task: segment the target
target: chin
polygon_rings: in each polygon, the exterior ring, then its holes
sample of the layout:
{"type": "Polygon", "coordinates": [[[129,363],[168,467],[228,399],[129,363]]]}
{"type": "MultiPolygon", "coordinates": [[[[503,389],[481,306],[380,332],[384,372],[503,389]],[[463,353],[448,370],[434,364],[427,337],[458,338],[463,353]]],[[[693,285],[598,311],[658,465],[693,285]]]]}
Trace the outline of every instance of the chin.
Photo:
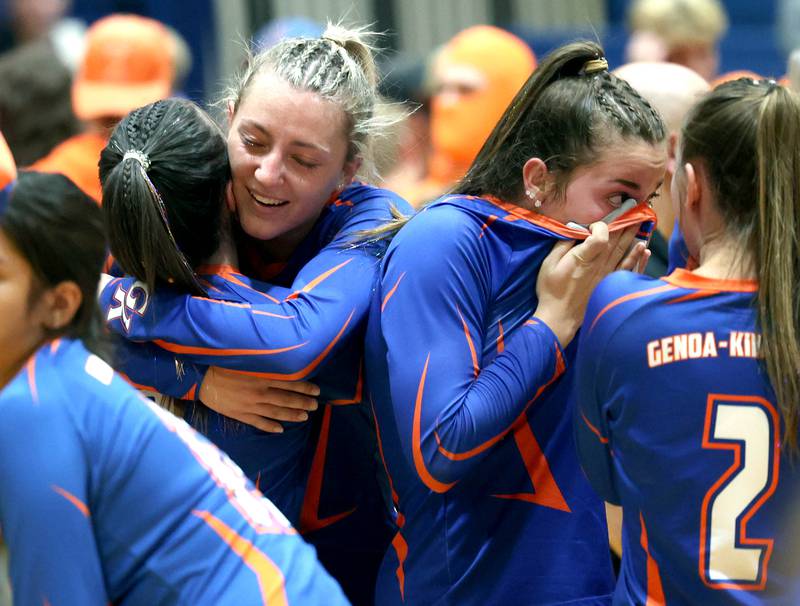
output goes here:
{"type": "Polygon", "coordinates": [[[259,240],[270,240],[280,235],[284,230],[279,228],[276,224],[267,222],[260,218],[256,218],[245,216],[240,218],[240,226],[245,233],[252,238],[259,240]]]}

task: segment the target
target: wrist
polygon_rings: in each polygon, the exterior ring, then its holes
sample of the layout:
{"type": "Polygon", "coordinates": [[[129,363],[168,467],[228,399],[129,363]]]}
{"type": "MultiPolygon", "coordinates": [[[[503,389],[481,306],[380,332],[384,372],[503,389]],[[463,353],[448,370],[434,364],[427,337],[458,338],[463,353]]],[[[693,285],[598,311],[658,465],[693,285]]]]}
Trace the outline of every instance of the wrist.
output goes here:
{"type": "Polygon", "coordinates": [[[558,340],[562,349],[566,348],[574,337],[580,327],[580,323],[568,318],[563,317],[563,315],[552,315],[543,310],[537,309],[533,315],[534,318],[543,323],[551,330],[558,340]]]}

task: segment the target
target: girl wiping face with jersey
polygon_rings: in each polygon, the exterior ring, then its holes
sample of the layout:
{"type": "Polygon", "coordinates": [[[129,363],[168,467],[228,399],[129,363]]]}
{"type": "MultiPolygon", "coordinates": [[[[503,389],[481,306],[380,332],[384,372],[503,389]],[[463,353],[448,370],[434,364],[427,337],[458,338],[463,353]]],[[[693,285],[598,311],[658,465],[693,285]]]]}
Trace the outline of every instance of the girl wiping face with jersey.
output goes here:
{"type": "Polygon", "coordinates": [[[660,186],[665,160],[663,121],[637,93],[609,72],[600,47],[589,42],[559,48],[542,62],[511,103],[455,191],[426,207],[399,230],[387,251],[367,333],[367,380],[400,527],[381,568],[377,592],[384,604],[410,605],[478,603],[608,604],[613,583],[603,505],[584,478],[576,460],[570,413],[574,338],[591,290],[600,278],[617,267],[632,268],[646,256],[641,243],[625,256],[639,228],[654,218],[648,202],[660,186]],[[637,204],[608,226],[601,219],[632,198],[637,204]]]}

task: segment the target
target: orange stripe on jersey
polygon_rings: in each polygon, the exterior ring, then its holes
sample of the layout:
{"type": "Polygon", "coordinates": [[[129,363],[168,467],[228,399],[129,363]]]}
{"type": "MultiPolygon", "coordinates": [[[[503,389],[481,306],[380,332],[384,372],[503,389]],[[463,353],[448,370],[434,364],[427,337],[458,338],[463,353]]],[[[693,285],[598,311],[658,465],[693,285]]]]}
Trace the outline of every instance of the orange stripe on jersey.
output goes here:
{"type": "Polygon", "coordinates": [[[473,366],[474,376],[477,380],[480,370],[477,357],[477,354],[474,343],[471,337],[467,323],[466,323],[458,305],[457,304],[456,309],[462,324],[463,329],[465,334],[473,366]]]}
{"type": "Polygon", "coordinates": [[[401,598],[404,601],[404,582],[405,578],[404,565],[408,552],[408,545],[401,533],[405,523],[405,517],[399,510],[399,496],[395,490],[392,478],[385,460],[380,431],[373,403],[370,400],[370,406],[372,411],[379,454],[382,463],[388,480],[393,502],[397,511],[397,523],[398,531],[393,538],[391,544],[396,553],[398,560],[398,566],[396,570],[396,574],[398,581],[401,598]]]}
{"type": "Polygon", "coordinates": [[[668,304],[675,304],[695,300],[713,296],[717,295],[721,291],[708,290],[706,291],[700,290],[693,293],[688,294],[666,302],[668,304]]]}
{"type": "Polygon", "coordinates": [[[210,303],[220,305],[248,309],[252,307],[249,303],[240,303],[204,297],[192,296],[193,299],[201,300],[210,303]]]}
{"type": "Polygon", "coordinates": [[[298,298],[301,293],[307,293],[313,290],[317,286],[340,269],[350,263],[353,259],[351,258],[336,266],[328,270],[319,276],[310,281],[310,282],[299,291],[294,292],[287,297],[286,300],[292,300],[298,298]]]}
{"type": "Polygon", "coordinates": [[[503,353],[504,349],[504,332],[502,322],[498,321],[498,326],[497,349],[497,355],[503,353]]]}
{"type": "Polygon", "coordinates": [[[68,491],[56,485],[51,485],[51,489],[58,494],[63,497],[78,509],[85,517],[90,518],[90,511],[87,505],[77,497],[68,491]]]}
{"type": "MultiPolygon", "coordinates": [[[[590,235],[588,231],[571,228],[549,217],[508,202],[503,201],[491,196],[484,196],[485,200],[509,213],[503,219],[508,221],[523,220],[570,239],[579,240],[584,240],[590,235]]],[[[648,221],[656,221],[655,213],[648,204],[643,202],[632,208],[610,224],[609,228],[612,232],[621,230],[648,221]]]]}
{"type": "Polygon", "coordinates": [[[499,498],[519,500],[570,513],[571,511],[564,498],[553,476],[546,457],[541,448],[527,420],[526,414],[523,413],[514,432],[514,438],[532,485],[535,492],[510,494],[497,494],[492,496],[499,498]]]}
{"type": "Polygon", "coordinates": [[[584,422],[588,427],[597,437],[599,441],[603,444],[609,444],[609,439],[603,436],[599,429],[591,423],[585,415],[581,411],[581,417],[584,422]]]}
{"type": "Polygon", "coordinates": [[[159,393],[159,390],[155,387],[137,383],[124,373],[120,371],[116,372],[129,384],[133,387],[140,390],[156,393],[159,393]]]}
{"type": "Polygon", "coordinates": [[[275,303],[281,303],[278,299],[268,294],[254,288],[237,277],[243,275],[230,265],[206,265],[198,268],[197,273],[213,274],[218,275],[229,281],[263,297],[275,303]]]}
{"type": "Polygon", "coordinates": [[[50,347],[50,353],[53,354],[59,349],[61,343],[61,339],[57,338],[52,341],[50,347]]]}
{"type": "Polygon", "coordinates": [[[108,254],[103,264],[102,268],[102,272],[108,274],[111,269],[115,261],[114,257],[110,254],[108,254]]]}
{"type": "Polygon", "coordinates": [[[282,315],[264,311],[258,310],[253,310],[253,315],[261,315],[281,319],[285,319],[289,320],[297,318],[295,315],[282,315]]]}
{"type": "Polygon", "coordinates": [[[258,349],[221,349],[202,347],[180,345],[161,340],[155,340],[152,342],[163,349],[174,353],[183,354],[216,355],[218,356],[274,355],[291,351],[301,348],[308,344],[308,341],[298,344],[281,348],[257,350],[258,349]]]}
{"type": "Polygon", "coordinates": [[[593,330],[600,318],[613,308],[623,303],[640,298],[665,292],[678,288],[670,284],[666,284],[660,286],[628,294],[618,298],[606,305],[598,314],[593,321],[589,330],[593,330]]]}
{"type": "MultiPolygon", "coordinates": [[[[520,423],[522,419],[522,414],[507,428],[493,437],[479,445],[463,453],[455,453],[448,450],[442,446],[440,437],[437,430],[434,434],[437,442],[438,450],[442,455],[451,460],[456,461],[463,461],[482,453],[506,437],[508,433],[516,428],[520,423]]],[[[550,385],[564,372],[565,366],[560,349],[555,344],[556,356],[556,367],[553,375],[544,385],[540,386],[533,398],[526,403],[523,413],[545,390],[550,385]]]]}
{"type": "Polygon", "coordinates": [[[480,231],[479,238],[483,238],[485,232],[499,217],[496,215],[490,215],[482,226],[480,231]]]}
{"type": "Polygon", "coordinates": [[[202,278],[197,278],[199,283],[208,291],[211,291],[221,293],[221,290],[216,287],[207,280],[206,280],[202,278]]]}
{"type": "Polygon", "coordinates": [[[438,493],[444,493],[457,483],[444,483],[435,479],[426,468],[421,446],[421,412],[425,383],[430,357],[430,352],[426,359],[418,387],[415,403],[412,433],[412,444],[413,458],[416,470],[420,478],[427,487],[431,490],[438,493]]]}
{"type": "Polygon", "coordinates": [[[346,511],[327,517],[321,518],[319,510],[330,429],[330,422],[332,410],[332,406],[325,406],[321,428],[312,463],[300,513],[299,528],[301,534],[307,533],[327,527],[350,515],[355,511],[356,507],[346,511]]]}
{"type": "Polygon", "coordinates": [[[230,371],[240,374],[270,379],[293,381],[301,380],[314,371],[330,352],[344,333],[353,317],[355,310],[354,308],[338,333],[318,356],[309,364],[304,368],[296,372],[290,373],[259,372],[253,371],[230,371]]]}
{"type": "Polygon", "coordinates": [[[261,593],[261,597],[263,605],[278,606],[288,606],[288,601],[283,574],[278,566],[249,540],[243,537],[209,512],[196,510],[192,513],[203,520],[242,560],[256,575],[261,593]]]}
{"type": "Polygon", "coordinates": [[[665,281],[681,288],[699,289],[723,291],[744,292],[757,292],[759,283],[755,280],[740,280],[732,279],[728,280],[716,279],[698,275],[688,270],[679,268],[675,270],[668,276],[661,278],[665,281]]]}
{"type": "Polygon", "coordinates": [[[401,281],[407,273],[403,272],[400,276],[395,284],[392,288],[387,294],[384,299],[381,306],[381,311],[384,311],[388,302],[395,293],[401,281]]]}
{"type": "Polygon", "coordinates": [[[28,380],[28,384],[32,397],[34,405],[38,405],[39,403],[38,391],[36,383],[35,371],[36,369],[35,354],[30,357],[25,366],[28,380]]]}
{"type": "Polygon", "coordinates": [[[180,397],[180,399],[187,400],[194,400],[196,394],[197,384],[195,383],[187,392],[180,397]]]}
{"type": "Polygon", "coordinates": [[[359,372],[356,385],[355,392],[352,398],[346,399],[330,400],[328,403],[332,405],[336,405],[343,406],[357,404],[361,403],[363,398],[363,372],[364,370],[363,357],[359,364],[359,372]]]}
{"type": "Polygon", "coordinates": [[[647,559],[646,567],[647,581],[647,598],[645,606],[665,606],[665,600],[661,581],[659,568],[657,564],[650,553],[646,528],[641,511],[639,517],[642,530],[640,541],[642,549],[645,551],[647,559]]]}

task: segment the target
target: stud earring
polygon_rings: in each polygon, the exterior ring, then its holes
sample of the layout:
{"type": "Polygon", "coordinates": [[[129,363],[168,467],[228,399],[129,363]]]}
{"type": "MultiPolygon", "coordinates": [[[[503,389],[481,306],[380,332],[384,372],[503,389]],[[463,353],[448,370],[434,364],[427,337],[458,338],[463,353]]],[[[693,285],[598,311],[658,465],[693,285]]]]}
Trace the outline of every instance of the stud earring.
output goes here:
{"type": "Polygon", "coordinates": [[[537,196],[538,190],[534,191],[533,189],[528,189],[525,193],[528,198],[532,200],[535,208],[539,208],[542,206],[542,202],[537,196]]]}

